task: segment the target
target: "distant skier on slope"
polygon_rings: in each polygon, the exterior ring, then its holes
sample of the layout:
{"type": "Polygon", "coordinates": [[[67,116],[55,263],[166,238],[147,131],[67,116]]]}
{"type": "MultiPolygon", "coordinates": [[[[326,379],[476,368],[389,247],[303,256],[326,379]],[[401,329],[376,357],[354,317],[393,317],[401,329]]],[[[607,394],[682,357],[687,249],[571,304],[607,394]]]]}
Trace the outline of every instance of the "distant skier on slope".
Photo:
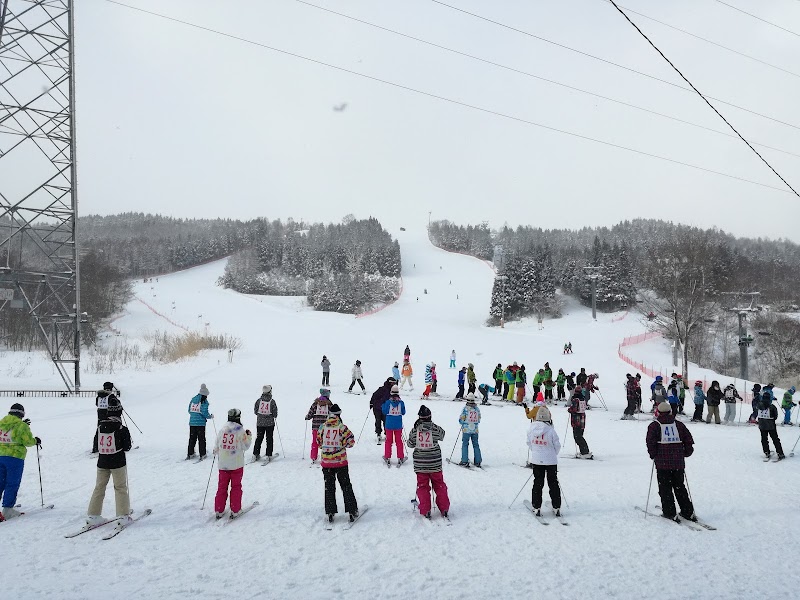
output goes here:
{"type": "Polygon", "coordinates": [[[716,380],[712,382],[711,386],[707,391],[707,400],[708,408],[706,420],[706,423],[710,423],[713,415],[716,424],[720,424],[720,415],[719,408],[723,398],[724,398],[724,393],[720,388],[720,384],[716,380]]]}
{"type": "Polygon", "coordinates": [[[451,352],[450,359],[450,363],[449,368],[456,368],[456,353],[454,349],[451,352]]]}
{"type": "Polygon", "coordinates": [[[693,393],[693,398],[695,409],[691,422],[702,422],[703,418],[703,410],[706,399],[706,396],[702,388],[703,383],[700,379],[695,382],[693,393]]]}
{"type": "Polygon", "coordinates": [[[254,409],[254,413],[257,417],[257,432],[253,454],[253,458],[256,462],[260,457],[262,441],[266,438],[265,455],[269,463],[273,455],[273,444],[275,424],[275,420],[278,416],[278,408],[272,394],[272,385],[264,385],[262,388],[262,395],[255,402],[254,409]]]}
{"type": "MultiPolygon", "coordinates": [[[[108,416],[98,427],[97,433],[99,454],[97,463],[96,484],[89,503],[86,522],[87,525],[95,525],[103,521],[102,510],[106,489],[109,479],[113,478],[113,486],[115,494],[116,527],[121,528],[130,523],[130,503],[126,459],[126,453],[132,449],[132,440],[128,428],[123,425],[120,416],[108,416]]],[[[109,401],[109,405],[119,401],[115,397],[109,401]]]]}
{"type": "Polygon", "coordinates": [[[356,360],[354,365],[351,370],[352,380],[348,390],[350,393],[357,381],[363,392],[367,391],[362,381],[363,377],[361,367],[361,360],[356,360]]]}
{"type": "Polygon", "coordinates": [[[404,353],[404,360],[406,361],[410,361],[410,354],[411,352],[409,347],[408,344],[405,348],[404,353]]]}
{"type": "Polygon", "coordinates": [[[321,388],[319,397],[314,401],[304,419],[312,421],[312,427],[310,456],[312,463],[316,463],[318,457],[317,432],[328,417],[329,413],[329,408],[332,404],[330,400],[330,390],[327,388],[321,388]]]}
{"type": "Polygon", "coordinates": [[[393,378],[399,383],[401,380],[399,365],[399,364],[396,360],[391,370],[392,372],[392,378],[393,378]]]}
{"type": "Polygon", "coordinates": [[[448,490],[443,478],[443,467],[441,450],[438,443],[445,438],[445,430],[432,422],[431,411],[423,404],[418,411],[418,418],[408,435],[407,446],[414,449],[413,455],[414,469],[417,479],[416,493],[419,512],[427,518],[431,518],[431,501],[430,490],[432,486],[436,499],[436,504],[443,516],[447,518],[450,505],[448,490]]]}
{"type": "Polygon", "coordinates": [[[321,362],[322,372],[322,381],[321,385],[325,386],[329,385],[330,368],[331,364],[327,356],[323,355],[321,362]]]}
{"type": "Polygon", "coordinates": [[[209,403],[207,399],[210,393],[204,382],[200,388],[198,394],[191,399],[187,411],[190,415],[190,419],[189,423],[190,431],[186,460],[192,459],[195,455],[195,445],[199,443],[200,460],[206,459],[207,453],[206,433],[205,431],[207,420],[213,419],[213,415],[209,411],[209,403]]]}
{"type": "Polygon", "coordinates": [[[527,443],[530,450],[530,462],[532,466],[534,479],[532,489],[531,504],[537,516],[541,516],[541,509],[544,484],[546,477],[553,510],[560,517],[561,496],[557,473],[558,454],[561,448],[560,440],[552,424],[552,416],[547,406],[540,406],[527,433],[527,443]]]}
{"type": "Polygon", "coordinates": [[[215,498],[215,515],[218,519],[222,517],[228,502],[228,491],[230,485],[230,505],[231,517],[236,517],[241,513],[242,491],[242,481],[244,470],[244,456],[252,443],[252,435],[250,430],[243,427],[241,423],[241,413],[239,409],[233,408],[228,411],[228,422],[219,429],[213,452],[218,458],[218,486],[215,498]]]}
{"type": "MultiPolygon", "coordinates": [[[[784,416],[783,425],[792,426],[791,418],[793,407],[797,405],[793,400],[793,395],[797,389],[792,385],[784,394],[782,399],[781,406],[784,412],[784,416]]],[[[726,410],[726,423],[728,414],[726,410]]],[[[735,403],[734,405],[734,414],[735,412],[735,403]]],[[[727,401],[727,394],[726,396],[726,403],[727,401]]]]}
{"type": "Polygon", "coordinates": [[[649,412],[654,413],[658,404],[667,400],[667,391],[663,384],[663,377],[659,375],[655,377],[655,381],[651,385],[651,399],[653,406],[649,412]]]}
{"type": "Polygon", "coordinates": [[[634,415],[636,408],[636,385],[634,377],[629,372],[626,376],[626,382],[624,385],[626,392],[627,405],[622,417],[622,420],[631,420],[635,419],[634,415]]]}
{"type": "Polygon", "coordinates": [[[325,486],[324,505],[328,521],[332,522],[338,511],[336,496],[336,481],[338,480],[344,499],[345,512],[349,513],[351,522],[358,517],[359,512],[357,503],[349,476],[349,470],[347,456],[347,449],[356,445],[354,436],[347,426],[340,420],[341,410],[337,404],[332,404],[330,408],[330,413],[327,419],[314,436],[317,445],[322,448],[322,458],[321,463],[325,486]]]}

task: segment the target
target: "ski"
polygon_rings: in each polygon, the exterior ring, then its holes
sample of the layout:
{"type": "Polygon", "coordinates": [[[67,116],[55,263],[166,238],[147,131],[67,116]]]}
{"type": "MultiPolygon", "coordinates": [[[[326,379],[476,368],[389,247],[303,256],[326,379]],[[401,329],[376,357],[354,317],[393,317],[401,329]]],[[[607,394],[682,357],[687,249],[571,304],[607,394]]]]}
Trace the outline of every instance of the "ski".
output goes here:
{"type": "Polygon", "coordinates": [[[568,522],[564,519],[563,515],[557,514],[556,515],[555,509],[552,508],[552,503],[549,501],[545,501],[545,505],[549,506],[553,512],[554,517],[561,525],[565,526],[569,526],[569,522],[568,522]]]}
{"type": "Polygon", "coordinates": [[[383,459],[385,463],[388,468],[391,468],[391,459],[383,459]]]}
{"type": "MultiPolygon", "coordinates": [[[[696,521],[692,521],[684,519],[683,520],[687,522],[691,525],[697,525],[705,529],[710,530],[715,530],[717,528],[699,519],[695,514],[696,521]]],[[[655,510],[661,510],[661,506],[655,505],[655,510]]]]}
{"type": "Polygon", "coordinates": [[[278,458],[280,455],[279,453],[275,453],[270,457],[266,457],[262,460],[260,461],[262,462],[261,466],[266,466],[278,458]]]}
{"type": "Polygon", "coordinates": [[[203,456],[194,461],[194,464],[198,464],[206,460],[207,456],[203,456]]]}
{"type": "Polygon", "coordinates": [[[452,522],[449,517],[449,514],[447,515],[442,514],[442,518],[444,519],[446,527],[447,526],[452,526],[452,522]]]}
{"type": "MultiPolygon", "coordinates": [[[[324,527],[326,531],[330,531],[333,530],[333,520],[329,519],[328,515],[326,515],[324,519],[324,527]]],[[[335,519],[335,515],[333,518],[335,519]]]]}
{"type": "Polygon", "coordinates": [[[596,458],[594,455],[590,458],[582,458],[579,456],[571,455],[567,455],[569,456],[561,456],[560,458],[574,459],[577,460],[602,461],[603,459],[596,458]]]}
{"type": "Polygon", "coordinates": [[[108,519],[92,525],[86,525],[80,530],[74,533],[63,536],[66,538],[73,538],[108,524],[116,521],[116,519],[108,519]]]}
{"type": "Polygon", "coordinates": [[[412,508],[412,513],[421,517],[423,521],[427,522],[431,527],[440,525],[438,522],[434,522],[432,519],[427,517],[419,512],[419,505],[418,500],[415,496],[415,498],[411,500],[412,508]]]}
{"type": "Polygon", "coordinates": [[[131,525],[144,518],[148,516],[152,513],[152,509],[146,509],[142,514],[126,523],[118,527],[116,527],[114,532],[102,538],[104,540],[108,540],[113,538],[126,529],[131,525]]]}
{"type": "Polygon", "coordinates": [[[636,505],[634,508],[646,514],[646,515],[658,518],[662,520],[671,522],[685,527],[694,531],[701,531],[704,529],[700,526],[694,526],[698,524],[691,521],[686,520],[679,517],[675,519],[665,519],[662,515],[658,515],[654,513],[646,511],[642,508],[636,505]]]}
{"type": "Polygon", "coordinates": [[[230,515],[227,522],[229,523],[239,518],[245,514],[249,512],[254,508],[259,505],[259,501],[255,501],[247,507],[241,509],[239,513],[235,516],[232,512],[230,515]]]}
{"type": "Polygon", "coordinates": [[[228,515],[228,511],[227,508],[219,515],[221,516],[216,516],[216,513],[213,513],[210,518],[210,521],[217,523],[217,522],[221,522],[224,517],[228,515]]]}
{"type": "Polygon", "coordinates": [[[365,505],[359,510],[358,516],[348,522],[343,528],[344,530],[348,530],[352,528],[355,523],[369,510],[369,506],[365,505]]]}
{"type": "Polygon", "coordinates": [[[404,459],[399,459],[397,464],[396,466],[398,469],[406,462],[407,458],[407,457],[402,458],[404,459]]]}
{"type": "Polygon", "coordinates": [[[517,463],[511,463],[514,464],[516,466],[527,469],[532,469],[534,465],[530,464],[524,465],[517,463]]]}
{"type": "Polygon", "coordinates": [[[533,507],[530,501],[526,499],[523,503],[527,510],[529,510],[539,523],[546,526],[550,526],[548,522],[544,520],[544,516],[540,514],[537,516],[536,511],[533,507]]]}

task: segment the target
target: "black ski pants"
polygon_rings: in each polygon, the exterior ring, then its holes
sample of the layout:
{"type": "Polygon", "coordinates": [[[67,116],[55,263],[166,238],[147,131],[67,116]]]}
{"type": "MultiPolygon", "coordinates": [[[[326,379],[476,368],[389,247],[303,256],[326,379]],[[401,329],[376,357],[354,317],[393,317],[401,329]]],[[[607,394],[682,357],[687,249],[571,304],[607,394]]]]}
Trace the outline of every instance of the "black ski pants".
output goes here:
{"type": "Polygon", "coordinates": [[[505,380],[503,383],[503,392],[502,397],[507,399],[508,395],[509,387],[509,383],[505,380]]]}
{"type": "Polygon", "coordinates": [[[322,385],[325,386],[329,385],[329,377],[330,373],[328,372],[323,372],[322,375],[322,385]]]}
{"type": "Polygon", "coordinates": [[[373,412],[375,419],[375,429],[376,435],[380,435],[384,431],[385,427],[385,416],[380,408],[377,409],[373,408],[373,412]]]}
{"type": "Polygon", "coordinates": [[[365,391],[365,387],[360,377],[356,379],[353,379],[349,387],[348,391],[352,391],[352,390],[355,385],[357,381],[360,387],[361,387],[362,391],[365,391]]]}
{"type": "Polygon", "coordinates": [[[538,393],[540,392],[541,386],[537,385],[533,385],[531,386],[532,390],[532,401],[534,401],[535,403],[538,393]]]}
{"type": "Polygon", "coordinates": [[[578,427],[578,428],[573,427],[573,436],[581,454],[588,454],[590,451],[587,443],[583,435],[585,428],[578,427]]]}
{"type": "Polygon", "coordinates": [[[773,429],[768,431],[766,430],[761,430],[761,440],[762,448],[765,454],[769,454],[770,450],[768,439],[768,435],[772,440],[776,451],[779,456],[784,455],[781,443],[776,430],[773,429]]]}
{"type": "Polygon", "coordinates": [[[338,479],[344,499],[345,512],[350,513],[355,513],[358,509],[356,499],[354,495],[352,486],[349,476],[348,466],[334,468],[328,467],[322,468],[323,472],[325,487],[325,514],[334,514],[338,513],[336,497],[336,480],[338,479]]]}
{"type": "Polygon", "coordinates": [[[561,386],[557,386],[557,398],[558,400],[565,399],[565,390],[563,385],[561,386]]]}
{"type": "Polygon", "coordinates": [[[633,415],[636,411],[636,400],[635,396],[627,396],[627,406],[623,414],[629,415],[633,415]]]}
{"type": "MultiPolygon", "coordinates": [[[[552,400],[553,398],[552,388],[545,388],[545,390],[544,397],[546,401],[547,399],[552,400]]],[[[534,399],[535,401],[535,396],[534,399]]]]}
{"type": "Polygon", "coordinates": [[[190,432],[188,446],[187,456],[194,454],[195,445],[199,442],[199,452],[201,457],[206,456],[206,443],[205,426],[190,426],[190,432]]]}
{"type": "Polygon", "coordinates": [[[93,454],[98,453],[98,432],[100,423],[100,419],[98,418],[97,428],[96,429],[94,433],[94,435],[92,447],[92,452],[93,454]]]}
{"type": "Polygon", "coordinates": [[[560,487],[557,476],[557,465],[533,465],[533,470],[534,480],[532,490],[532,506],[536,509],[540,508],[542,504],[542,498],[545,478],[546,476],[551,501],[554,509],[560,508],[561,502],[561,496],[560,487]]]}
{"type": "Polygon", "coordinates": [[[458,392],[455,397],[458,398],[463,398],[464,396],[464,385],[462,384],[461,383],[458,387],[458,392]]]}
{"type": "Polygon", "coordinates": [[[694,413],[692,419],[695,420],[702,420],[703,418],[703,404],[695,404],[695,408],[694,413]]]}
{"type": "Polygon", "coordinates": [[[476,386],[475,382],[470,382],[468,385],[468,393],[472,393],[474,394],[476,390],[476,386]]]}
{"type": "Polygon", "coordinates": [[[262,442],[266,437],[265,455],[269,457],[273,455],[273,437],[275,425],[270,426],[257,427],[257,434],[253,451],[253,455],[257,457],[261,455],[261,448],[262,442]]]}
{"type": "Polygon", "coordinates": [[[661,500],[662,512],[665,517],[672,518],[676,515],[675,499],[677,499],[681,514],[687,517],[694,514],[693,506],[688,494],[685,484],[685,474],[684,469],[675,469],[673,470],[657,470],[657,478],[659,495],[661,500]]]}
{"type": "Polygon", "coordinates": [[[495,392],[492,394],[496,396],[500,396],[502,395],[503,385],[503,381],[502,379],[499,379],[495,380],[495,392]]]}

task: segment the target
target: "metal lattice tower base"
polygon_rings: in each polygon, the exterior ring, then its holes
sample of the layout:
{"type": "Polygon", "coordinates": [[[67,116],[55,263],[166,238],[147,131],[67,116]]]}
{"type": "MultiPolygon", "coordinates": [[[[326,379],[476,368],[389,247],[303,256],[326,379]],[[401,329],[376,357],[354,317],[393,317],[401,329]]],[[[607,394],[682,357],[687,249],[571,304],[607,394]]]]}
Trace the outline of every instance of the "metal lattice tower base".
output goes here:
{"type": "Polygon", "coordinates": [[[0,311],[19,309],[29,314],[68,389],[80,390],[80,292],[76,236],[77,202],[73,35],[73,0],[0,0],[0,311]],[[74,378],[68,371],[74,366],[74,378]]]}

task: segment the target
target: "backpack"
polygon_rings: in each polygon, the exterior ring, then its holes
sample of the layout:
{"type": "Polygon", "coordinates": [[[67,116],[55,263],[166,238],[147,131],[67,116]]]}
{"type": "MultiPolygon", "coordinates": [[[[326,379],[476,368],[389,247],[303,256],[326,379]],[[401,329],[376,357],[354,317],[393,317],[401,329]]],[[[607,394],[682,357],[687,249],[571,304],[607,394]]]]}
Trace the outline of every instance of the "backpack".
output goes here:
{"type": "Polygon", "coordinates": [[[654,388],[653,392],[655,399],[659,402],[667,399],[666,389],[662,385],[658,385],[654,388]]]}

